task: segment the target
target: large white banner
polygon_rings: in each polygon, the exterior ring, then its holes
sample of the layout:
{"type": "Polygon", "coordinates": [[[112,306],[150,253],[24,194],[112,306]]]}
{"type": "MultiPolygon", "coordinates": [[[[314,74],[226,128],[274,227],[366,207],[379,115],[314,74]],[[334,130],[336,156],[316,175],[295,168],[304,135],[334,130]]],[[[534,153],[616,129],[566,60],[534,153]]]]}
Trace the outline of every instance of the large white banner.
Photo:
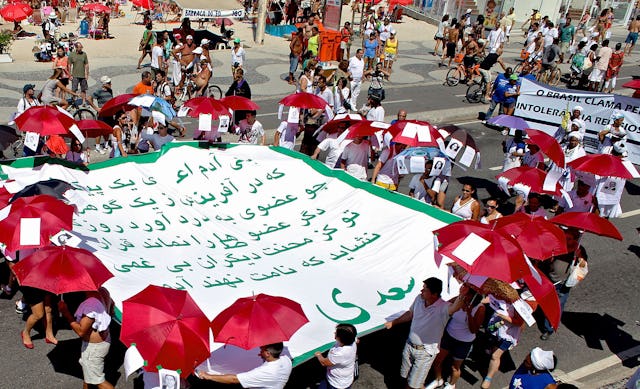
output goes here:
{"type": "Polygon", "coordinates": [[[584,141],[585,148],[590,152],[596,152],[598,148],[598,134],[609,122],[610,117],[614,110],[621,110],[625,117],[623,126],[628,134],[626,143],[629,153],[629,159],[635,164],[640,164],[640,99],[611,94],[596,93],[554,88],[528,80],[523,78],[516,106],[515,115],[524,119],[530,124],[531,128],[541,129],[553,135],[561,123],[563,111],[581,105],[584,109],[582,118],[586,124],[586,135],[584,141]]]}
{"type": "MultiPolygon", "coordinates": [[[[74,170],[58,165],[44,165],[38,168],[2,167],[3,171],[21,186],[51,178],[62,179],[84,189],[75,193],[78,212],[74,219],[74,230],[116,276],[105,284],[120,310],[124,300],[152,284],[187,290],[211,320],[238,298],[260,293],[287,297],[300,303],[310,321],[287,344],[296,364],[312,357],[314,351],[328,348],[333,342],[333,331],[337,322],[351,322],[363,333],[378,329],[390,316],[406,310],[421,288],[424,279],[432,275],[447,280],[447,265],[438,270],[434,262],[432,231],[458,218],[406,196],[379,188],[284,149],[255,146],[236,146],[225,149],[202,149],[190,144],[168,144],[163,154],[151,154],[97,164],[89,171],[74,170]]],[[[224,361],[224,354],[216,360],[224,361]]]]}

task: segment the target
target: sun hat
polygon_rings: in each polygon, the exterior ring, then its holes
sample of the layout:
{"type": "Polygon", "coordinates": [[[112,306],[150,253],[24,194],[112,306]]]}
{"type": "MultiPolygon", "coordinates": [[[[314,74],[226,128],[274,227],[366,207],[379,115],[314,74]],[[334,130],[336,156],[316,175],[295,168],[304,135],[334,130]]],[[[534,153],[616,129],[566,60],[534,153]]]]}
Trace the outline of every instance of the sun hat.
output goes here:
{"type": "Polygon", "coordinates": [[[100,81],[102,84],[106,84],[111,83],[111,79],[107,76],[102,76],[100,79],[100,81]]]}

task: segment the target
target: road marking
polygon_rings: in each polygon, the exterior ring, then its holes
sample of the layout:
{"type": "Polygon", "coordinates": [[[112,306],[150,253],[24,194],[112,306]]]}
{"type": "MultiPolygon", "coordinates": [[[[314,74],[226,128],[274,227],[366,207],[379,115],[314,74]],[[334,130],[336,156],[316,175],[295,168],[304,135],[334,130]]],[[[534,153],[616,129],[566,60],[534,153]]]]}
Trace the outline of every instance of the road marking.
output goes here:
{"type": "Polygon", "coordinates": [[[454,123],[454,125],[458,126],[462,125],[473,124],[481,122],[482,121],[475,119],[477,120],[468,121],[466,122],[454,123]]]}
{"type": "Polygon", "coordinates": [[[275,112],[273,113],[267,113],[257,114],[256,117],[274,116],[275,116],[279,113],[275,112]]]}
{"type": "Polygon", "coordinates": [[[466,94],[459,94],[457,95],[453,95],[456,97],[466,97],[466,94]]]}
{"type": "Polygon", "coordinates": [[[502,166],[493,166],[495,167],[490,167],[489,170],[494,171],[500,170],[504,167],[502,166]]]}
{"type": "Polygon", "coordinates": [[[640,215],[640,209],[635,209],[637,210],[629,211],[625,212],[620,215],[619,218],[626,218],[638,215],[640,215]]]}

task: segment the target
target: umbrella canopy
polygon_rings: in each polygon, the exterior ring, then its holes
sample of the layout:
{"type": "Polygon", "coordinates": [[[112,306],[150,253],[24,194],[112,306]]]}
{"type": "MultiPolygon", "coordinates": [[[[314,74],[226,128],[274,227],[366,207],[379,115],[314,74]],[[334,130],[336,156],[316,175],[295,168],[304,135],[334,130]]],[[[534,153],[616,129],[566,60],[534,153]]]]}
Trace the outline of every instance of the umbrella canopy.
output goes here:
{"type": "Polygon", "coordinates": [[[550,221],[557,224],[569,227],[572,227],[599,235],[613,238],[619,240],[623,240],[623,238],[616,226],[608,220],[590,212],[566,212],[554,217],[550,221]]]}
{"type": "Polygon", "coordinates": [[[75,124],[75,120],[70,116],[51,106],[32,106],[14,119],[17,126],[21,131],[38,133],[43,136],[64,134],[69,132],[69,128],[75,124]]]}
{"type": "Polygon", "coordinates": [[[478,168],[480,161],[480,150],[472,136],[465,130],[453,125],[439,128],[440,132],[446,131],[445,141],[444,152],[455,164],[460,166],[463,168],[473,167],[478,168]]]}
{"type": "Polygon", "coordinates": [[[555,191],[550,191],[544,190],[544,183],[547,173],[535,167],[522,166],[520,167],[512,168],[496,176],[498,179],[502,177],[508,181],[508,184],[512,186],[518,184],[528,187],[531,192],[555,195],[560,195],[562,189],[559,183],[555,183],[555,191]]]}
{"type": "Polygon", "coordinates": [[[153,0],[133,0],[132,3],[137,6],[141,7],[145,9],[150,10],[154,8],[153,0]]]}
{"type": "Polygon", "coordinates": [[[327,105],[326,101],[320,97],[316,95],[310,93],[304,92],[298,92],[289,95],[279,101],[279,105],[280,104],[287,106],[308,109],[324,109],[327,105]]]}
{"type": "Polygon", "coordinates": [[[9,126],[4,125],[0,125],[0,145],[4,150],[17,140],[21,137],[17,134],[15,129],[9,126]]]}
{"type": "Polygon", "coordinates": [[[13,194],[7,191],[5,187],[3,186],[4,187],[0,187],[0,208],[4,208],[7,204],[8,205],[11,200],[13,196],[13,194]]]}
{"type": "Polygon", "coordinates": [[[444,147],[444,141],[438,129],[426,121],[410,120],[399,120],[390,126],[387,131],[393,135],[393,142],[404,144],[410,147],[444,147]]]}
{"type": "Polygon", "coordinates": [[[7,217],[0,221],[0,242],[5,243],[9,252],[25,248],[32,248],[46,246],[50,243],[49,238],[62,230],[72,230],[72,222],[74,207],[48,195],[40,195],[24,198],[19,198],[9,205],[10,209],[7,217]]]}
{"type": "Polygon", "coordinates": [[[565,157],[562,148],[555,138],[542,131],[533,129],[526,129],[526,133],[528,138],[525,142],[537,145],[544,154],[559,167],[565,167],[565,157]]]}
{"type": "Polygon", "coordinates": [[[523,279],[533,296],[554,329],[558,328],[560,321],[562,312],[560,302],[554,285],[547,277],[538,275],[537,276],[531,275],[525,275],[523,279]]]}
{"type": "Polygon", "coordinates": [[[32,8],[28,5],[24,3],[12,3],[14,4],[9,4],[0,9],[0,14],[5,21],[14,22],[18,22],[28,18],[33,12],[32,8]]]}
{"type": "Polygon", "coordinates": [[[19,198],[30,197],[40,195],[47,195],[62,200],[64,199],[64,193],[68,190],[72,188],[72,185],[62,180],[56,179],[49,179],[25,186],[23,189],[17,192],[10,198],[9,202],[13,202],[19,198]]]}
{"type": "Polygon", "coordinates": [[[110,8],[100,3],[88,3],[83,6],[82,7],[81,9],[86,12],[89,11],[89,12],[102,13],[111,12],[110,8]]]}
{"type": "Polygon", "coordinates": [[[122,326],[120,338],[128,347],[134,342],[142,357],[146,360],[145,371],[156,371],[156,367],[160,365],[166,369],[176,370],[181,369],[181,377],[186,377],[193,372],[195,367],[208,358],[210,354],[209,328],[210,322],[189,294],[185,291],[149,285],[144,290],[123,302],[122,326]]]}
{"type": "Polygon", "coordinates": [[[128,111],[136,108],[128,103],[133,98],[137,96],[136,94],[123,94],[115,97],[107,101],[101,108],[98,114],[99,117],[110,117],[114,115],[120,111],[128,111]]]}
{"type": "Polygon", "coordinates": [[[372,136],[381,131],[388,129],[391,126],[388,124],[383,122],[364,120],[360,120],[350,126],[347,130],[346,139],[354,139],[358,137],[372,136]]]}
{"type": "Polygon", "coordinates": [[[395,158],[398,159],[404,159],[404,164],[409,173],[424,173],[424,165],[420,164],[412,164],[411,161],[417,157],[422,157],[426,161],[431,159],[434,163],[431,172],[432,175],[436,175],[451,176],[452,165],[450,160],[439,147],[412,147],[410,148],[406,148],[399,153],[395,158]],[[439,158],[443,165],[439,166],[436,158],[439,158]]]}
{"type": "Polygon", "coordinates": [[[247,350],[264,345],[288,340],[298,329],[308,322],[300,304],[286,298],[263,294],[236,300],[232,305],[220,313],[211,323],[215,341],[235,345],[247,350]]]}
{"type": "Polygon", "coordinates": [[[255,111],[260,110],[261,107],[256,103],[249,99],[245,97],[232,95],[233,96],[226,96],[219,100],[222,103],[227,107],[232,110],[242,110],[255,111]]]}
{"type": "Polygon", "coordinates": [[[492,230],[489,226],[473,221],[459,221],[434,231],[438,254],[446,256],[461,266],[471,274],[494,278],[506,282],[512,282],[531,272],[527,264],[521,247],[515,239],[502,231],[492,230]]]}
{"type": "Polygon", "coordinates": [[[515,116],[507,115],[502,114],[491,118],[486,123],[498,126],[512,128],[523,130],[529,127],[526,121],[520,118],[515,116]]]}
{"type": "Polygon", "coordinates": [[[475,276],[470,274],[466,270],[456,263],[447,264],[453,269],[454,277],[468,284],[475,290],[484,295],[490,294],[499,299],[510,302],[517,301],[520,297],[519,293],[509,284],[505,282],[492,278],[481,276],[475,276]]]}
{"type": "Polygon", "coordinates": [[[82,291],[95,291],[113,275],[102,263],[97,257],[87,250],[68,246],[49,246],[40,249],[17,263],[13,270],[21,285],[34,287],[58,294],[82,291]]]}
{"type": "Polygon", "coordinates": [[[337,114],[333,119],[320,126],[319,131],[324,131],[330,134],[337,132],[341,128],[347,128],[363,120],[362,116],[358,114],[337,114]]]}
{"type": "Polygon", "coordinates": [[[536,217],[527,215],[523,213],[516,213],[508,216],[496,219],[493,228],[506,233],[515,237],[525,253],[528,257],[541,260],[564,254],[568,252],[565,236],[563,231],[553,223],[547,220],[543,217],[536,217]]]}
{"type": "Polygon", "coordinates": [[[221,116],[230,116],[229,108],[220,100],[217,100],[211,97],[195,97],[185,102],[181,109],[182,113],[187,107],[189,109],[186,114],[188,116],[198,118],[200,114],[211,114],[213,119],[217,119],[221,116]]]}
{"type": "Polygon", "coordinates": [[[630,81],[629,81],[622,85],[622,87],[626,88],[635,89],[640,89],[640,79],[634,79],[630,81]]]}
{"type": "Polygon", "coordinates": [[[87,119],[77,121],[77,125],[82,134],[87,138],[93,138],[101,136],[107,136],[113,133],[113,128],[109,125],[103,121],[99,120],[87,119]]]}
{"type": "Polygon", "coordinates": [[[601,176],[609,176],[630,179],[639,177],[638,172],[631,162],[627,161],[624,161],[619,157],[608,154],[589,154],[567,163],[567,165],[575,170],[595,174],[601,176]]]}
{"type": "Polygon", "coordinates": [[[141,107],[146,109],[150,111],[154,111],[162,113],[169,120],[173,119],[177,115],[171,104],[162,98],[152,95],[148,94],[144,94],[133,97],[129,102],[130,105],[141,107]]]}

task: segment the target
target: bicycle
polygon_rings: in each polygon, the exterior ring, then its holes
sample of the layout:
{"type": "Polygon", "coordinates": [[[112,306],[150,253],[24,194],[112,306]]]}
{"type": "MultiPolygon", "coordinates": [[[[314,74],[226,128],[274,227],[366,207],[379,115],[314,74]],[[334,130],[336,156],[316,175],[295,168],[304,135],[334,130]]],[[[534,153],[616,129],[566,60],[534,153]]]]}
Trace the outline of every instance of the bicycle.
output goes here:
{"type": "Polygon", "coordinates": [[[75,120],[96,120],[96,113],[91,109],[86,106],[82,105],[82,99],[74,99],[72,98],[67,100],[69,102],[69,106],[67,107],[67,111],[72,115],[75,120]]]}
{"type": "Polygon", "coordinates": [[[212,97],[216,99],[221,99],[223,95],[222,89],[218,86],[214,84],[209,84],[206,90],[209,97],[212,97]]]}
{"type": "Polygon", "coordinates": [[[479,82],[476,80],[468,87],[465,96],[468,102],[474,104],[472,103],[477,103],[481,102],[483,98],[486,94],[488,85],[486,81],[483,76],[479,82]]]}
{"type": "MultiPolygon", "coordinates": [[[[186,80],[182,88],[180,89],[181,93],[176,96],[176,100],[183,103],[192,98],[198,96],[197,93],[198,88],[194,81],[195,75],[191,74],[186,80]]],[[[209,84],[204,90],[203,96],[212,97],[215,99],[219,99],[223,96],[222,90],[220,87],[214,84],[209,84]]]]}
{"type": "Polygon", "coordinates": [[[561,71],[554,63],[554,65],[545,69],[538,73],[537,77],[536,77],[539,82],[545,83],[551,86],[556,86],[560,82],[561,76],[561,71]]]}
{"type": "Polygon", "coordinates": [[[464,63],[460,63],[457,67],[451,69],[447,72],[446,79],[446,84],[449,86],[457,86],[460,82],[467,83],[470,81],[474,81],[477,76],[482,77],[479,71],[479,64],[475,64],[469,71],[471,75],[470,79],[467,78],[467,72],[464,63]]]}

